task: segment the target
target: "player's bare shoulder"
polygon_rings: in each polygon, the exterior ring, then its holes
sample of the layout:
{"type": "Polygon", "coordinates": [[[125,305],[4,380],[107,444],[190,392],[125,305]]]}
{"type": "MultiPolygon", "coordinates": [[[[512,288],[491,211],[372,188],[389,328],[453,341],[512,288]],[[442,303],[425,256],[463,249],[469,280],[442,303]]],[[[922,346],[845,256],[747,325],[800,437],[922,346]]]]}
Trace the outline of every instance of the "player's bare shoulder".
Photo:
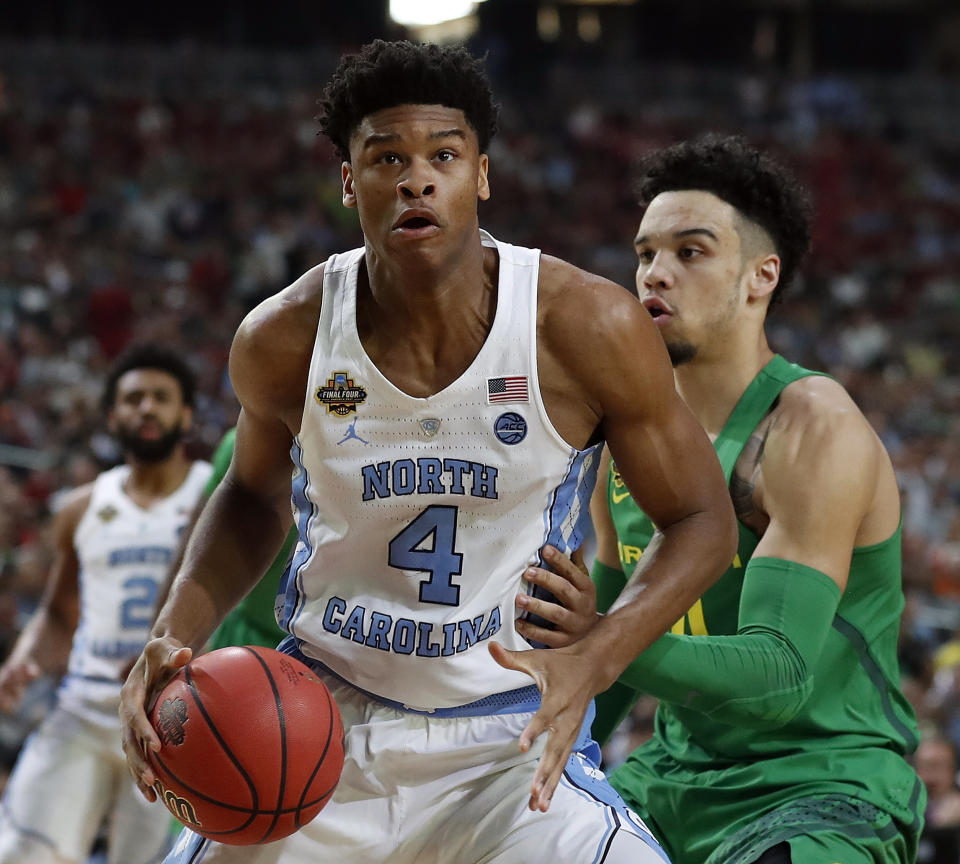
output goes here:
{"type": "Polygon", "coordinates": [[[298,419],[302,408],[308,372],[320,315],[324,266],[320,264],[308,271],[288,287],[263,301],[247,314],[237,331],[230,353],[230,372],[233,385],[245,409],[298,419]]]}
{"type": "Polygon", "coordinates": [[[75,532],[90,504],[94,483],[91,482],[70,490],[57,498],[53,511],[52,528],[55,542],[64,545],[72,545],[72,539],[75,532]]]}
{"type": "Polygon", "coordinates": [[[770,417],[770,434],[788,435],[798,438],[808,438],[821,446],[826,439],[836,439],[841,432],[861,445],[880,443],[865,417],[850,395],[840,383],[833,379],[822,375],[812,375],[797,380],[785,387],[770,417]]]}
{"type": "MultiPolygon", "coordinates": [[[[549,338],[567,338],[577,334],[580,339],[596,337],[605,339],[616,333],[620,327],[632,328],[637,321],[650,318],[634,296],[622,286],[596,274],[591,273],[555,257],[542,254],[538,292],[538,323],[542,336],[549,338]]],[[[650,332],[656,335],[651,325],[650,332]]]]}
{"type": "Polygon", "coordinates": [[[794,502],[805,497],[805,489],[825,508],[833,498],[843,502],[843,507],[863,515],[863,531],[869,532],[873,521],[880,522],[879,535],[886,537],[900,516],[896,480],[889,457],[880,439],[854,401],[839,382],[823,376],[810,376],[791,383],[783,391],[771,415],[763,453],[762,482],[765,498],[794,502]]]}
{"type": "Polygon", "coordinates": [[[537,350],[540,388],[548,414],[565,441],[581,447],[609,417],[625,412],[656,412],[662,400],[658,394],[674,394],[672,374],[663,343],[649,315],[633,294],[616,283],[551,256],[542,256],[538,289],[537,350]]]}
{"type": "Polygon", "coordinates": [[[574,376],[597,382],[609,375],[613,381],[621,374],[623,362],[640,360],[647,351],[664,352],[662,342],[649,315],[634,295],[618,284],[561,260],[544,255],[541,260],[538,300],[538,341],[541,354],[549,351],[574,376]]]}

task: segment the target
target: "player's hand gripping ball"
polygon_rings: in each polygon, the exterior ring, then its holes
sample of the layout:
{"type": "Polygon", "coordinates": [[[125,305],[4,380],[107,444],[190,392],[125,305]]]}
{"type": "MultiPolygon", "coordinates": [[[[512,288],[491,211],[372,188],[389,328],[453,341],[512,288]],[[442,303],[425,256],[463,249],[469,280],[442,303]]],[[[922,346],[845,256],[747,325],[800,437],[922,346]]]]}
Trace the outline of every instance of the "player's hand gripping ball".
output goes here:
{"type": "Polygon", "coordinates": [[[247,845],[270,842],[290,835],[315,817],[331,798],[344,764],[343,731],[340,713],[326,686],[301,661],[266,647],[247,646],[224,648],[202,655],[179,670],[159,695],[149,717],[162,743],[160,751],[148,754],[157,779],[154,789],[172,814],[192,831],[224,844],[247,845]]]}

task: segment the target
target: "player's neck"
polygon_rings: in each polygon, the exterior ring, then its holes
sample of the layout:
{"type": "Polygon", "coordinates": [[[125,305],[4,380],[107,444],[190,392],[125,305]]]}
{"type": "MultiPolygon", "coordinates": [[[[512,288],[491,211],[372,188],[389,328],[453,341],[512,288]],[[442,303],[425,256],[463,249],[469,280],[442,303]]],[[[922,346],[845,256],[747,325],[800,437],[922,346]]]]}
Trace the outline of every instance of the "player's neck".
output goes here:
{"type": "Polygon", "coordinates": [[[699,354],[691,361],[675,368],[674,373],[677,390],[709,435],[714,438],[719,434],[744,391],[774,355],[762,331],[758,339],[747,344],[741,340],[730,343],[721,350],[699,354]]]}
{"type": "Polygon", "coordinates": [[[477,235],[454,254],[446,254],[442,260],[434,262],[427,259],[408,260],[388,259],[368,249],[366,256],[366,291],[362,278],[358,290],[358,313],[365,312],[367,325],[376,327],[383,322],[395,335],[399,332],[415,332],[421,339],[435,330],[438,334],[446,332],[457,319],[475,317],[477,310],[485,308],[496,272],[496,254],[491,250],[485,252],[477,235]]]}
{"type": "Polygon", "coordinates": [[[141,507],[145,507],[172,494],[182,485],[193,463],[186,456],[182,445],[178,445],[168,459],[156,463],[146,462],[128,456],[127,463],[132,470],[124,485],[124,491],[128,497],[141,507]]]}

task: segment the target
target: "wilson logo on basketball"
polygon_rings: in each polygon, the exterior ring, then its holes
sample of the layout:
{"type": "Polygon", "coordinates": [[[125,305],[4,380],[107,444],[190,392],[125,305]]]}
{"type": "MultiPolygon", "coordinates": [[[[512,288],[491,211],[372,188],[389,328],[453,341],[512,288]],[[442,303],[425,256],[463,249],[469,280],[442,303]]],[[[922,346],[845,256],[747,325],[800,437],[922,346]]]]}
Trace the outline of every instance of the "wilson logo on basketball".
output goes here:
{"type": "Polygon", "coordinates": [[[172,815],[186,825],[191,826],[202,827],[202,823],[198,820],[194,806],[186,799],[179,796],[164,786],[158,778],[153,785],[154,790],[172,815]]]}
{"type": "Polygon", "coordinates": [[[178,746],[184,743],[185,737],[184,725],[187,720],[187,706],[184,700],[177,698],[164,700],[157,713],[157,729],[161,742],[165,746],[169,745],[178,746]]]}

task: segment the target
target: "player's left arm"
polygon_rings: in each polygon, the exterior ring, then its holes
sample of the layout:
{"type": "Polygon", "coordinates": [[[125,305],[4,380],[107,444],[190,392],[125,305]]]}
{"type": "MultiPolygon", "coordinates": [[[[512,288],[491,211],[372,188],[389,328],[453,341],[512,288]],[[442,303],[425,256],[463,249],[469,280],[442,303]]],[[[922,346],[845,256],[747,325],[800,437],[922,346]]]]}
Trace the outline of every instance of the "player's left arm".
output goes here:
{"type": "Polygon", "coordinates": [[[878,490],[878,480],[889,467],[886,455],[872,428],[837,383],[821,380],[791,385],[793,393],[786,393],[767,437],[762,457],[759,505],[771,520],[744,573],[737,634],[695,637],[667,634],[628,667],[620,681],[729,724],[768,727],[784,724],[802,708],[816,683],[812,674],[827,639],[847,581],[853,549],[865,519],[880,509],[879,540],[895,532],[900,512],[895,491],[889,501],[878,490]]]}

